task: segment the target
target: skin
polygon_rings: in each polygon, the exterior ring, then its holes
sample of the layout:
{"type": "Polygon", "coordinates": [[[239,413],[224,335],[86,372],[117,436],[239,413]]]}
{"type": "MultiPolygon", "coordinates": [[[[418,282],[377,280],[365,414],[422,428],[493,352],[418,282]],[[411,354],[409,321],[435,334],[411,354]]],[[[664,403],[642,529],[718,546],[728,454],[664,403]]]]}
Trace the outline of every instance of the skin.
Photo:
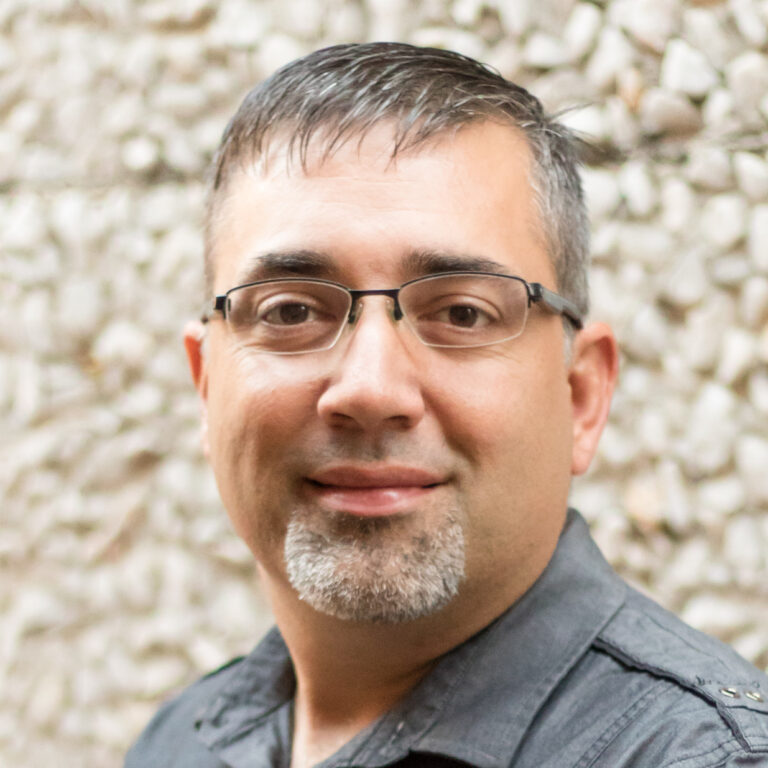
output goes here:
{"type": "MultiPolygon", "coordinates": [[[[233,526],[253,552],[296,669],[297,687],[292,766],[299,768],[323,760],[400,699],[444,653],[486,626],[530,587],[549,562],[564,522],[571,476],[587,470],[606,419],[617,368],[616,344],[608,326],[592,323],[576,335],[567,360],[561,319],[533,307],[524,334],[513,341],[479,349],[449,350],[423,347],[403,323],[393,323],[384,298],[366,298],[363,314],[332,351],[294,356],[255,353],[235,340],[220,319],[209,324],[204,356],[202,326],[190,323],[184,336],[192,373],[202,404],[205,447],[233,526]],[[439,612],[399,625],[345,622],[315,610],[298,599],[285,574],[282,543],[291,510],[299,509],[323,523],[324,508],[307,492],[306,477],[337,460],[415,466],[440,475],[441,485],[417,499],[386,535],[408,537],[430,529],[448,503],[461,510],[465,518],[466,578],[457,597],[439,612]]],[[[328,276],[352,288],[390,288],[414,276],[406,268],[407,253],[423,248],[497,260],[508,272],[557,290],[554,272],[544,246],[530,183],[530,154],[524,139],[512,128],[483,122],[439,138],[389,162],[392,133],[385,125],[373,130],[361,144],[351,140],[323,163],[319,149],[311,151],[306,173],[295,164],[289,173],[278,148],[259,169],[233,177],[215,231],[215,291],[220,294],[239,283],[244,264],[260,253],[307,248],[328,255],[335,273],[328,276]]]]}

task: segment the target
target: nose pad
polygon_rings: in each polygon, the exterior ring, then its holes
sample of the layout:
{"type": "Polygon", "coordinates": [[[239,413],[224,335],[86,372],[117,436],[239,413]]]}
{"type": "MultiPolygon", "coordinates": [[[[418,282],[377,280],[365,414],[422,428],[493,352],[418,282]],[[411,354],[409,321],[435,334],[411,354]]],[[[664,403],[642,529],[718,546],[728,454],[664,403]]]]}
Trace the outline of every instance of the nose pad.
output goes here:
{"type": "MultiPolygon", "coordinates": [[[[362,313],[364,308],[361,297],[354,298],[348,314],[348,324],[353,326],[362,313]]],[[[398,321],[402,319],[403,313],[397,297],[386,296],[388,304],[391,302],[391,306],[389,313],[394,321],[398,321]]]]}

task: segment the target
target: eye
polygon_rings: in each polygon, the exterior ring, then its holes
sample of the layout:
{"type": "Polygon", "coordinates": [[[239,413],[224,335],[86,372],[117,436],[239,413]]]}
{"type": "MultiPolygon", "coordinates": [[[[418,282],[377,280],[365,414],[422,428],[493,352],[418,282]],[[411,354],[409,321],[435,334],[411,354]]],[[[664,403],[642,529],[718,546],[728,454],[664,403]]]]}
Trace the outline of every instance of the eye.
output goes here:
{"type": "Polygon", "coordinates": [[[473,329],[483,328],[496,321],[490,311],[482,308],[476,304],[463,299],[451,299],[450,302],[443,301],[422,319],[445,324],[454,328],[473,329]]]}
{"type": "Polygon", "coordinates": [[[273,305],[265,311],[259,311],[259,320],[274,325],[296,325],[307,322],[316,318],[318,313],[305,303],[293,301],[283,301],[275,306],[273,305]]]}
{"type": "Polygon", "coordinates": [[[471,328],[487,324],[489,320],[488,316],[476,307],[469,305],[454,304],[438,313],[438,319],[456,326],[466,328],[471,328]]]}

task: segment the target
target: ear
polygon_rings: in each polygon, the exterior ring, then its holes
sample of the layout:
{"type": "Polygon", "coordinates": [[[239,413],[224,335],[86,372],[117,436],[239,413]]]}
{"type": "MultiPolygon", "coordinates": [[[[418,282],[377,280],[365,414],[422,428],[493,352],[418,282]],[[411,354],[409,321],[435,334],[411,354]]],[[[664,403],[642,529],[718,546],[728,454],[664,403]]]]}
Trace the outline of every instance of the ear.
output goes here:
{"type": "Polygon", "coordinates": [[[205,335],[205,327],[201,321],[190,321],[185,325],[183,339],[190,370],[194,384],[199,396],[201,421],[201,441],[204,454],[207,458],[209,454],[207,397],[208,397],[208,381],[207,364],[204,347],[205,335]]]}
{"type": "Polygon", "coordinates": [[[573,418],[572,475],[579,475],[586,472],[596,451],[598,442],[608,417],[611,400],[618,371],[618,352],[616,342],[610,327],[603,323],[592,323],[575,335],[571,355],[571,362],[568,377],[570,387],[573,418]]]}

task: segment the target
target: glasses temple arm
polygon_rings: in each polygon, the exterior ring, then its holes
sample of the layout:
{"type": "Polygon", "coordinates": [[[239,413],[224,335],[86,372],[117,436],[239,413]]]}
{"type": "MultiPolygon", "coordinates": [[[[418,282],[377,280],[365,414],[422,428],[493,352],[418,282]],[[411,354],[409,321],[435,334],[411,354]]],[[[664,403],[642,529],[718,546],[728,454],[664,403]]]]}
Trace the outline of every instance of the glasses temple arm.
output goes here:
{"type": "Polygon", "coordinates": [[[535,303],[539,303],[549,312],[565,316],[573,325],[578,330],[583,329],[583,321],[578,307],[571,301],[548,289],[539,283],[529,284],[531,302],[535,303]]]}
{"type": "MultiPolygon", "coordinates": [[[[216,295],[214,301],[212,311],[220,311],[225,318],[226,316],[226,295],[216,295]]],[[[211,314],[204,312],[199,320],[206,325],[211,319],[211,314]]]]}

